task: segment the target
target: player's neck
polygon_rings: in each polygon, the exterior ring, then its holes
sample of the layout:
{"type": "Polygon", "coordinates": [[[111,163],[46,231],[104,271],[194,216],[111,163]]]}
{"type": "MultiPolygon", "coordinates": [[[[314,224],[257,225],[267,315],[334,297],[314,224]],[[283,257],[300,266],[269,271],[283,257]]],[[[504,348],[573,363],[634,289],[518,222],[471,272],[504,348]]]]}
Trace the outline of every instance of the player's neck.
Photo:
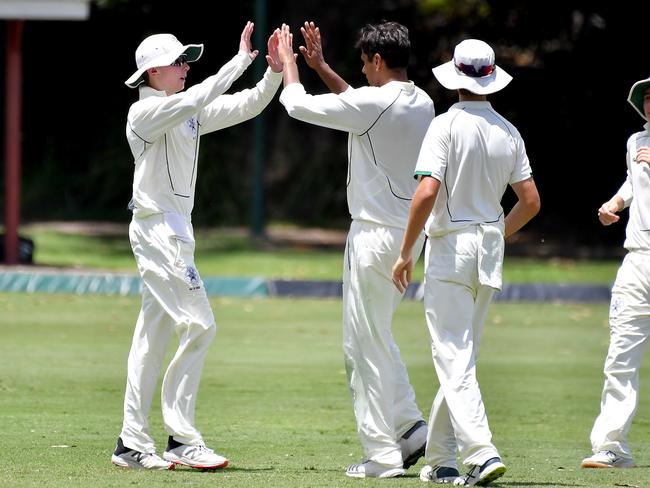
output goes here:
{"type": "Polygon", "coordinates": [[[398,69],[394,70],[388,70],[382,80],[381,86],[392,81],[405,82],[409,82],[407,71],[404,69],[398,69]]]}
{"type": "Polygon", "coordinates": [[[469,101],[486,101],[487,97],[484,95],[478,95],[470,92],[466,90],[459,90],[459,100],[460,102],[469,101]]]}

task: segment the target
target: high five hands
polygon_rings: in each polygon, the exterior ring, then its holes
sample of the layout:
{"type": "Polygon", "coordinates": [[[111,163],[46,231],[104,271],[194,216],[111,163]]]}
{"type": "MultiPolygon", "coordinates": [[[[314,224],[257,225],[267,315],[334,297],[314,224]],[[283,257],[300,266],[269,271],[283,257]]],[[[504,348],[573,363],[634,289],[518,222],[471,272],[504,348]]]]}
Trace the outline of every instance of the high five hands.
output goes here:
{"type": "Polygon", "coordinates": [[[314,22],[307,22],[307,20],[301,28],[301,32],[305,41],[306,46],[299,46],[299,50],[309,67],[316,70],[321,66],[325,64],[325,62],[322,50],[321,36],[319,28],[315,26],[314,22]]]}

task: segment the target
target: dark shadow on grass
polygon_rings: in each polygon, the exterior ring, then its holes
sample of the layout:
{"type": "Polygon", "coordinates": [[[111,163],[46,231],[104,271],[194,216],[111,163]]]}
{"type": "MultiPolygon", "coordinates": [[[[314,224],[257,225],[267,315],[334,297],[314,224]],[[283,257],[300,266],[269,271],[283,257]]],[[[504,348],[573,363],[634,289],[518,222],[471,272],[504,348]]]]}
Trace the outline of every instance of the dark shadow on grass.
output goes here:
{"type": "Polygon", "coordinates": [[[226,468],[215,469],[209,470],[211,469],[202,470],[189,467],[185,467],[177,466],[175,469],[176,472],[189,473],[193,473],[205,475],[213,475],[217,476],[222,474],[226,474],[234,472],[247,472],[251,473],[256,472],[266,472],[275,471],[276,469],[271,467],[265,468],[249,468],[229,466],[226,468]]]}
{"type": "Polygon", "coordinates": [[[548,486],[557,487],[575,487],[590,486],[587,484],[569,483],[547,482],[527,482],[505,481],[505,482],[489,484],[496,488],[501,486],[504,487],[506,486],[511,487],[544,487],[548,486]]]}

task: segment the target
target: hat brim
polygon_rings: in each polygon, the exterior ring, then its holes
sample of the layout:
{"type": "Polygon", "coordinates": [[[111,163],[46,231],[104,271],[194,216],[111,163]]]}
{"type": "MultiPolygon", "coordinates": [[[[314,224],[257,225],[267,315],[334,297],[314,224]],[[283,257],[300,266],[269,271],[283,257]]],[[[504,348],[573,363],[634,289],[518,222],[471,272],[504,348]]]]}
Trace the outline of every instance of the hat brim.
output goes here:
{"type": "Polygon", "coordinates": [[[647,121],[647,118],[644,112],[643,104],[646,90],[650,87],[650,78],[638,81],[631,87],[628,98],[628,101],[645,121],[647,121]]]}
{"type": "Polygon", "coordinates": [[[178,49],[158,57],[147,63],[141,67],[130,77],[125,82],[126,85],[131,88],[135,88],[141,84],[144,80],[143,75],[147,69],[162,66],[170,66],[180,55],[185,54],[187,57],[187,63],[193,62],[199,59],[203,52],[203,44],[190,44],[181,47],[178,49]]]}
{"type": "Polygon", "coordinates": [[[462,73],[457,69],[453,60],[431,69],[437,80],[446,88],[452,90],[465,89],[477,95],[486,95],[494,93],[502,89],[509,84],[512,78],[506,71],[496,65],[492,74],[482,77],[471,77],[462,73]]]}

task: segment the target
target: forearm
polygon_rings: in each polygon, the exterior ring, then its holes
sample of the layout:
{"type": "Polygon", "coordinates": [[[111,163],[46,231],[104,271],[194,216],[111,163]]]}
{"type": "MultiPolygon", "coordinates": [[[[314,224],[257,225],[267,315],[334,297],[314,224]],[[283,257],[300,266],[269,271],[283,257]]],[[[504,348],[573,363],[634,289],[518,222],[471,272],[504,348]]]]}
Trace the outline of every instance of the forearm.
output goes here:
{"type": "Polygon", "coordinates": [[[519,199],[505,218],[505,226],[504,233],[506,238],[510,236],[519,230],[539,212],[541,206],[539,194],[534,181],[532,177],[526,179],[513,184],[512,187],[519,199]]]}
{"type": "Polygon", "coordinates": [[[222,129],[248,120],[260,114],[272,100],[282,82],[282,73],[277,73],[268,67],[264,75],[254,88],[220,96],[200,113],[200,121],[203,134],[222,129]]]}
{"type": "Polygon", "coordinates": [[[224,93],[243,73],[251,63],[250,58],[246,53],[240,52],[221,68],[218,73],[207,78],[202,82],[183,92],[166,97],[150,97],[134,104],[129,114],[129,121],[135,132],[147,140],[155,139],[171,128],[190,118],[224,93]]]}
{"type": "Polygon", "coordinates": [[[287,86],[296,83],[300,83],[299,75],[297,65],[295,59],[291,59],[283,63],[283,86],[287,86]]]}
{"type": "Polygon", "coordinates": [[[624,209],[626,205],[624,199],[620,196],[618,194],[614,196],[607,202],[607,204],[610,208],[611,211],[615,212],[619,212],[624,209]]]}
{"type": "Polygon", "coordinates": [[[432,211],[440,183],[436,178],[429,177],[422,180],[414,193],[409,213],[407,225],[400,250],[400,256],[406,260],[411,256],[412,250],[424,227],[432,211]]]}
{"type": "Polygon", "coordinates": [[[339,94],[347,90],[349,84],[343,79],[326,63],[322,63],[322,64],[315,68],[314,69],[317,73],[323,82],[332,93],[339,94]]]}
{"type": "Polygon", "coordinates": [[[522,228],[527,223],[538,213],[539,207],[529,205],[519,200],[514,206],[505,218],[505,228],[504,233],[506,238],[512,235],[522,228]]]}

